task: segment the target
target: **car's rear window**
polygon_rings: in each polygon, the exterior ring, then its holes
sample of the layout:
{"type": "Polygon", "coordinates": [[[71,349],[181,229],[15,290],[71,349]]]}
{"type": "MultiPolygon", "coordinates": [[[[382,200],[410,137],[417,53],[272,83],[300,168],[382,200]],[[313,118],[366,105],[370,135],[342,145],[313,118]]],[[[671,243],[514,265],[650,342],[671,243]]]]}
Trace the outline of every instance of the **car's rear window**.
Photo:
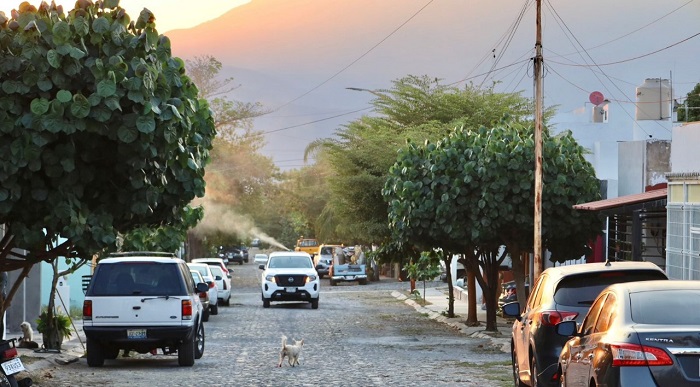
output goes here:
{"type": "Polygon", "coordinates": [[[213,275],[216,276],[224,277],[223,271],[220,267],[216,266],[211,266],[210,269],[213,275]]]}
{"type": "Polygon", "coordinates": [[[278,256],[270,258],[268,266],[270,268],[312,268],[313,266],[311,261],[309,258],[300,256],[278,256]]]}
{"type": "Polygon", "coordinates": [[[592,273],[585,273],[566,277],[559,282],[555,291],[554,298],[555,302],[560,305],[583,307],[590,306],[603,289],[612,284],[636,281],[657,280],[666,280],[667,278],[663,272],[652,270],[622,270],[618,271],[611,271],[592,273]]]}
{"type": "Polygon", "coordinates": [[[88,295],[95,296],[113,296],[146,295],[152,296],[159,295],[182,295],[186,293],[183,286],[178,265],[174,263],[146,262],[118,262],[120,263],[99,264],[91,281],[91,287],[88,291],[88,295]]]}
{"type": "Polygon", "coordinates": [[[698,318],[694,311],[700,310],[700,290],[695,290],[685,289],[683,290],[669,290],[649,291],[634,293],[630,294],[631,319],[635,322],[641,324],[678,325],[698,325],[698,318]]]}

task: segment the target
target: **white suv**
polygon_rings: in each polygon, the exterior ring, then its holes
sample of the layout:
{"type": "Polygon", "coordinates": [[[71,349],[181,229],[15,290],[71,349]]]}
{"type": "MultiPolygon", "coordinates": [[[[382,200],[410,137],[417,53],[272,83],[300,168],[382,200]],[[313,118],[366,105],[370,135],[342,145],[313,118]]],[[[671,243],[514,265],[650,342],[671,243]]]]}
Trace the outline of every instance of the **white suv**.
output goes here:
{"type": "Polygon", "coordinates": [[[263,307],[268,309],[271,301],[303,301],[310,302],[313,309],[317,309],[320,295],[320,281],[309,254],[304,252],[274,252],[269,255],[267,263],[258,267],[264,270],[261,281],[263,307]]]}
{"type": "Polygon", "coordinates": [[[116,359],[120,349],[142,353],[154,352],[160,348],[165,355],[177,352],[179,366],[190,366],[203,355],[205,338],[202,306],[198,293],[208,291],[207,283],[195,284],[189,269],[185,262],[171,254],[163,253],[136,252],[115,254],[98,262],[87,289],[83,309],[83,326],[87,343],[87,364],[92,367],[101,367],[106,359],[116,359]]]}

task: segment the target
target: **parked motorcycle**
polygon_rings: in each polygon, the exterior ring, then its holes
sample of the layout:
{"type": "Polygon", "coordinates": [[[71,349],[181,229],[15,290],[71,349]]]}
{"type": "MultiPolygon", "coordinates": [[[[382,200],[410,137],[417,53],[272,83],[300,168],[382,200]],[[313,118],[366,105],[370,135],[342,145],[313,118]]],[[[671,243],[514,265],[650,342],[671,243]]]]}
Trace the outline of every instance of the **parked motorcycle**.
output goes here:
{"type": "Polygon", "coordinates": [[[2,369],[2,373],[0,373],[0,387],[24,387],[32,385],[32,380],[29,378],[24,378],[18,381],[15,377],[15,374],[25,370],[25,368],[20,358],[19,358],[15,344],[15,339],[11,339],[9,340],[0,340],[0,366],[2,369]]]}

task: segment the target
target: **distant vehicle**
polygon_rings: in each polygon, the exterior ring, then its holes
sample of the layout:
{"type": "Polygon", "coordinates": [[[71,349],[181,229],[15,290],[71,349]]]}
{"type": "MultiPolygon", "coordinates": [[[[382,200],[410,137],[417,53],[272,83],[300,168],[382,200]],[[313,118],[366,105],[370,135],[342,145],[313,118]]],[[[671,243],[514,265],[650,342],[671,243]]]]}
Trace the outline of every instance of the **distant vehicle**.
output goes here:
{"type": "Polygon", "coordinates": [[[204,280],[208,287],[209,309],[208,314],[214,315],[218,315],[218,289],[216,285],[216,277],[210,268],[213,267],[204,263],[187,263],[187,266],[192,270],[198,271],[204,280]]]}
{"type": "Polygon", "coordinates": [[[557,325],[557,333],[572,338],[566,342],[559,358],[560,386],[683,386],[698,385],[700,379],[698,342],[700,338],[700,327],[696,313],[700,308],[700,281],[675,280],[635,282],[611,285],[598,296],[578,330],[575,321],[566,321],[557,325]]]}
{"type": "Polygon", "coordinates": [[[514,384],[518,386],[559,386],[557,369],[557,365],[562,348],[567,339],[556,334],[556,324],[569,320],[580,323],[595,299],[608,285],[634,281],[666,280],[667,276],[658,266],[650,262],[630,262],[622,262],[578,264],[548,268],[542,272],[529,296],[525,309],[521,314],[519,302],[506,303],[502,309],[504,316],[515,317],[511,334],[512,361],[514,384]]]}
{"type": "Polygon", "coordinates": [[[317,252],[319,245],[318,240],[310,238],[306,238],[300,237],[302,238],[298,239],[295,247],[295,251],[300,252],[305,252],[309,254],[313,258],[317,252]]]}
{"type": "MultiPolygon", "coordinates": [[[[203,310],[202,321],[205,322],[209,321],[210,313],[210,296],[208,291],[203,292],[199,292],[200,299],[202,303],[203,310]]],[[[191,269],[190,272],[192,275],[195,284],[202,283],[206,283],[206,282],[200,273],[196,270],[191,269]]]]}
{"type": "Polygon", "coordinates": [[[218,304],[225,306],[230,306],[231,290],[231,276],[224,273],[220,267],[216,266],[210,266],[212,272],[215,276],[216,280],[216,285],[218,292],[218,304]]]}
{"type": "Polygon", "coordinates": [[[260,239],[258,238],[254,238],[251,242],[251,247],[254,247],[259,248],[260,246],[260,239]]]}
{"type": "Polygon", "coordinates": [[[260,254],[256,254],[254,258],[254,262],[257,264],[264,264],[266,263],[268,259],[268,255],[266,254],[258,253],[260,254]]]}
{"type": "Polygon", "coordinates": [[[320,289],[320,282],[309,254],[302,252],[274,252],[269,255],[267,263],[258,267],[263,270],[261,281],[262,300],[264,308],[269,308],[272,301],[299,301],[311,303],[312,309],[317,309],[319,305],[320,289]]]}
{"type": "Polygon", "coordinates": [[[330,285],[332,286],[336,286],[338,282],[352,282],[356,281],[361,285],[366,285],[368,280],[366,269],[366,264],[357,260],[356,256],[347,256],[342,248],[335,248],[334,251],[333,262],[329,269],[330,285]]]}
{"type": "Polygon", "coordinates": [[[333,264],[333,258],[336,249],[342,249],[342,245],[336,245],[322,244],[318,249],[317,253],[313,258],[314,262],[314,266],[319,275],[320,279],[329,274],[331,265],[333,264]]]}

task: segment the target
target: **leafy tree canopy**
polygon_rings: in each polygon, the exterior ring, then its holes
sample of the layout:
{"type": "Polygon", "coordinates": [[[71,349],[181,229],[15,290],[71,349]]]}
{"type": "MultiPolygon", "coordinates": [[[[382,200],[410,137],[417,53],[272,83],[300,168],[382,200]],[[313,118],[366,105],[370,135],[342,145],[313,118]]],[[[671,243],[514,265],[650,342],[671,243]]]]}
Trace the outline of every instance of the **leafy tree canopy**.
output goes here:
{"type": "MultiPolygon", "coordinates": [[[[96,252],[114,247],[118,234],[142,226],[157,226],[181,221],[185,207],[193,198],[204,195],[204,167],[208,160],[215,130],[207,101],[198,99],[198,89],[186,74],[183,60],[171,56],[170,39],[156,32],[153,14],[145,8],[134,21],[120,6],[118,0],[105,0],[96,4],[83,0],[77,2],[75,9],[65,14],[62,9],[45,3],[38,9],[25,2],[11,19],[0,14],[0,220],[8,226],[6,240],[31,252],[26,261],[50,260],[57,256],[90,256],[96,252]],[[58,236],[66,238],[66,242],[54,247],[58,236]]],[[[11,269],[14,261],[3,260],[5,269],[11,269]]]]}

